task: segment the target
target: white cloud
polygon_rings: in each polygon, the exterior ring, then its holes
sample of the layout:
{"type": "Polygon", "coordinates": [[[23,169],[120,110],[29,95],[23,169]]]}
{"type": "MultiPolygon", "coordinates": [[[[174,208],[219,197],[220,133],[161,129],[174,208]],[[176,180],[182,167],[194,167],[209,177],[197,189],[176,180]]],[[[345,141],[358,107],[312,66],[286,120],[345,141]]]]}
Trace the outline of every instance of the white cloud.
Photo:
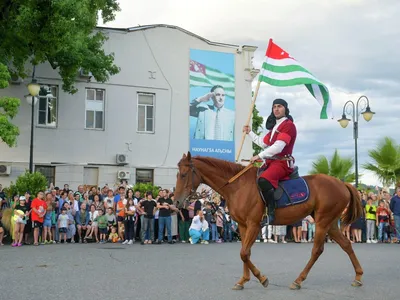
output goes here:
{"type": "Polygon", "coordinates": [[[354,144],[352,123],[345,129],[341,128],[337,121],[341,116],[344,103],[348,100],[356,101],[362,94],[369,97],[371,109],[377,113],[368,124],[360,116],[359,129],[359,171],[364,174],[362,182],[375,185],[379,183],[373,175],[363,170],[361,165],[368,161],[368,149],[374,147],[385,136],[390,136],[400,142],[400,134],[398,130],[400,107],[400,84],[398,73],[400,66],[398,51],[400,47],[400,29],[397,18],[400,13],[400,2],[396,0],[386,0],[384,4],[377,0],[342,0],[330,1],[308,0],[275,1],[261,0],[221,0],[217,1],[205,0],[198,2],[183,0],[161,0],[145,1],[119,0],[122,11],[117,14],[116,20],[106,26],[124,28],[150,24],[168,24],[178,26],[211,40],[228,43],[245,44],[258,46],[253,62],[256,68],[261,66],[269,37],[273,38],[275,42],[287,51],[329,87],[333,104],[335,120],[319,120],[320,107],[303,86],[287,88],[275,88],[262,83],[256,105],[262,116],[266,117],[270,114],[272,100],[279,97],[287,100],[298,129],[298,137],[294,153],[302,175],[310,170],[312,161],[319,155],[331,156],[336,147],[345,156],[354,156],[354,144]]]}

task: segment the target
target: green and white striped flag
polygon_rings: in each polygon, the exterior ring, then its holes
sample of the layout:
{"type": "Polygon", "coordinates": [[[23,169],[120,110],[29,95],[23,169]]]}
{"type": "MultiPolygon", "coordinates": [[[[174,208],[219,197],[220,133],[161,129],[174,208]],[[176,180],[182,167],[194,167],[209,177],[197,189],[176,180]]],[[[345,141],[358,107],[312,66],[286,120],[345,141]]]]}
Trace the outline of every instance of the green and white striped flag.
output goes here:
{"type": "Polygon", "coordinates": [[[321,81],[314,77],[314,75],[303,67],[292,57],[285,51],[277,45],[273,43],[272,39],[270,39],[265,58],[259,77],[259,81],[267,83],[273,86],[284,87],[304,84],[313,97],[315,98],[322,107],[320,114],[320,119],[324,119],[333,118],[332,105],[328,89],[321,81]]]}
{"type": "Polygon", "coordinates": [[[224,88],[226,95],[234,99],[235,97],[235,79],[233,75],[224,73],[216,69],[212,68],[193,60],[190,60],[190,87],[196,87],[194,86],[204,87],[208,87],[210,88],[216,85],[220,85],[224,88]]]}

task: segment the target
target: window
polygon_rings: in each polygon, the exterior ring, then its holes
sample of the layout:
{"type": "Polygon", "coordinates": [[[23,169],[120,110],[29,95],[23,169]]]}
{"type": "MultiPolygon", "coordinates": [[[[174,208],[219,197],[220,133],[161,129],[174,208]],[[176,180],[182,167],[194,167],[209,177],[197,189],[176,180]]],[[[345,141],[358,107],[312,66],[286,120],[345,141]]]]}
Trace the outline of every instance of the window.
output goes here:
{"type": "Polygon", "coordinates": [[[153,169],[136,169],[136,183],[149,183],[153,184],[153,169]]]}
{"type": "Polygon", "coordinates": [[[38,125],[48,127],[57,127],[57,86],[50,86],[42,85],[39,92],[38,119],[38,125]]]}
{"type": "Polygon", "coordinates": [[[138,93],[138,112],[137,119],[138,123],[137,126],[137,131],[140,132],[150,133],[154,133],[154,100],[155,94],[138,93]]]}
{"type": "Polygon", "coordinates": [[[86,122],[85,127],[87,129],[91,129],[104,130],[104,106],[105,90],[99,89],[94,89],[86,88],[86,114],[85,118],[86,122]]]}
{"type": "Polygon", "coordinates": [[[48,182],[48,186],[50,186],[50,183],[54,183],[52,184],[55,185],[55,167],[51,166],[44,166],[36,165],[35,167],[35,171],[38,172],[39,172],[45,176],[48,182]]]}

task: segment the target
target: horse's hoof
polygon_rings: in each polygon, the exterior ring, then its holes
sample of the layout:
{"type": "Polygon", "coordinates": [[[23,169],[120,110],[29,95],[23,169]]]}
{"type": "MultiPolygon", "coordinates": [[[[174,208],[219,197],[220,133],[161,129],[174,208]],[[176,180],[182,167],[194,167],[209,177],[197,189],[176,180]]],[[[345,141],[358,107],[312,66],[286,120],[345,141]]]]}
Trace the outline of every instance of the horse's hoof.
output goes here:
{"type": "Polygon", "coordinates": [[[290,289],[293,290],[297,290],[301,289],[301,285],[295,282],[294,282],[290,285],[290,289]]]}
{"type": "Polygon", "coordinates": [[[261,283],[265,289],[266,288],[267,288],[269,284],[269,281],[267,277],[265,277],[265,278],[261,283]]]}
{"type": "Polygon", "coordinates": [[[235,284],[233,288],[231,289],[234,290],[243,290],[244,288],[244,286],[239,284],[235,284]]]}
{"type": "Polygon", "coordinates": [[[363,285],[363,283],[362,282],[358,280],[354,280],[351,285],[354,287],[359,287],[363,285]]]}

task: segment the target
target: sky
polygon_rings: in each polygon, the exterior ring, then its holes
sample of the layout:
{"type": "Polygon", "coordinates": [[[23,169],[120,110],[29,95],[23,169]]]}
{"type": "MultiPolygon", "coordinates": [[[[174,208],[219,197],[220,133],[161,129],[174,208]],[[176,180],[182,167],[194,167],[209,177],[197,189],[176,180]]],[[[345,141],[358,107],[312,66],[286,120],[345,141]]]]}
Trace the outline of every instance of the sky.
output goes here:
{"type": "Polygon", "coordinates": [[[362,164],[371,161],[367,152],[378,145],[385,136],[393,138],[396,142],[400,142],[399,118],[400,112],[400,77],[398,73],[400,69],[400,59],[397,55],[400,48],[400,1],[394,0],[379,1],[375,0],[284,0],[280,1],[258,0],[204,0],[200,2],[183,0],[119,0],[121,11],[117,13],[115,21],[98,25],[125,28],[153,24],[166,24],[178,26],[212,41],[233,44],[258,46],[253,61],[254,68],[261,68],[269,38],[285,50],[328,87],[332,99],[334,120],[319,120],[320,106],[303,86],[276,88],[262,83],[255,104],[263,117],[270,115],[272,99],[282,98],[287,101],[296,125],[298,133],[294,154],[301,175],[306,175],[311,169],[312,163],[320,154],[331,158],[336,148],[343,157],[354,157],[354,144],[352,123],[345,129],[341,128],[337,120],[341,118],[345,102],[350,99],[356,103],[360,96],[364,95],[369,98],[371,110],[376,113],[371,121],[367,122],[360,115],[359,124],[358,153],[360,182],[371,185],[382,185],[375,176],[362,168],[362,164]]]}

